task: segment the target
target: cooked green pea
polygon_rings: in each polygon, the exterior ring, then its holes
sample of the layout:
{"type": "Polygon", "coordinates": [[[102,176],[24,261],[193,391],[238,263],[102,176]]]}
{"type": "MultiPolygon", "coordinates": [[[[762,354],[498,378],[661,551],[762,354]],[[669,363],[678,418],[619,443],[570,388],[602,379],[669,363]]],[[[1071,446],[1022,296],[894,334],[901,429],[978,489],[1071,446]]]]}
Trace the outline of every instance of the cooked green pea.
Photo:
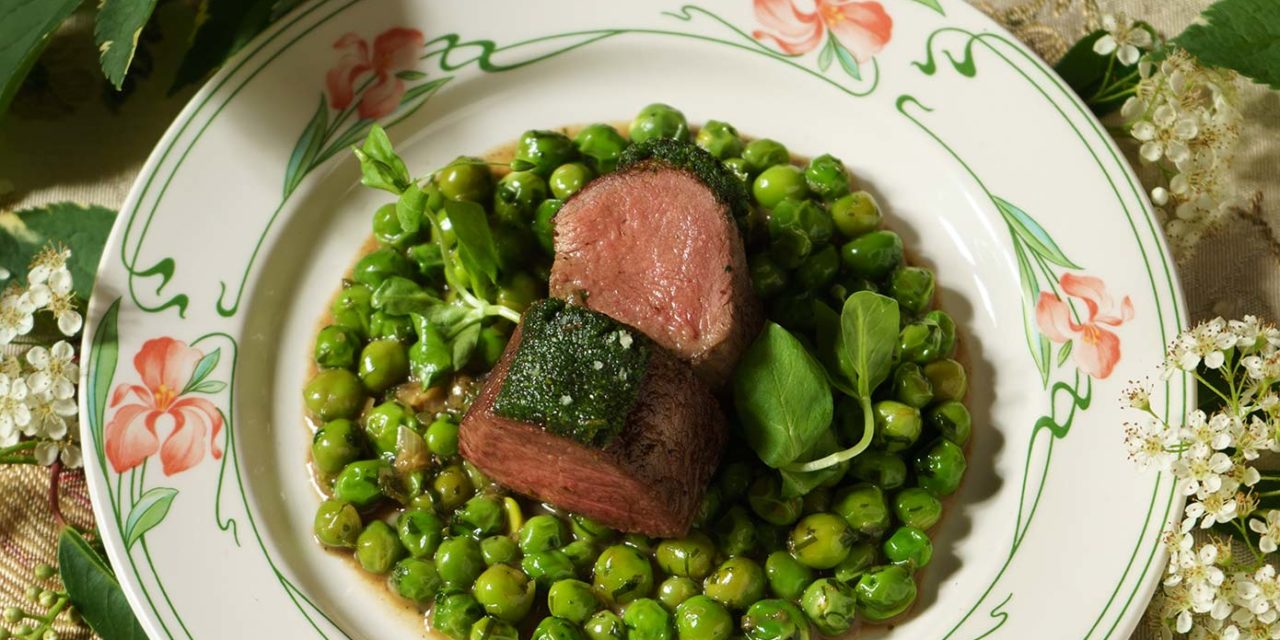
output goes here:
{"type": "Polygon", "coordinates": [[[343,467],[359,458],[365,450],[365,442],[363,436],[352,421],[344,419],[339,419],[327,423],[316,432],[312,444],[312,462],[316,469],[323,474],[333,474],[341,471],[343,467]]]}
{"type": "Polygon", "coordinates": [[[555,216],[563,206],[564,200],[549,198],[538,205],[532,227],[539,244],[548,255],[554,255],[554,220],[555,216]]]}
{"type": "Polygon", "coordinates": [[[852,239],[874,231],[880,226],[882,219],[879,207],[873,196],[863,190],[840,197],[831,204],[830,211],[835,225],[844,237],[852,239]]]}
{"type": "Polygon", "coordinates": [[[593,124],[581,130],[576,136],[574,141],[579,151],[597,173],[605,173],[613,171],[616,167],[618,159],[628,143],[618,131],[608,124],[593,124]]]}
{"type": "Polygon", "coordinates": [[[353,284],[344,288],[335,299],[331,305],[330,310],[334,318],[334,325],[346,327],[355,332],[362,339],[369,335],[369,319],[372,312],[371,300],[372,296],[372,289],[362,284],[353,284]]]}
{"type": "Polygon", "coordinates": [[[434,564],[441,579],[455,588],[468,588],[485,569],[485,565],[479,543],[470,537],[451,537],[443,540],[437,548],[433,556],[434,564]]]}
{"type": "Polygon", "coordinates": [[[499,180],[494,195],[494,211],[500,220],[510,223],[526,223],[531,221],[539,203],[548,197],[548,190],[546,182],[543,178],[531,171],[513,171],[499,180]]]}
{"type": "Polygon", "coordinates": [[[851,549],[847,558],[834,568],[833,574],[836,579],[848,585],[853,586],[865,571],[879,561],[879,555],[877,547],[870,542],[863,541],[855,544],[851,549]]]}
{"type": "Polygon", "coordinates": [[[749,183],[751,177],[745,160],[739,157],[729,158],[723,161],[724,167],[745,185],[750,186],[749,183]]]}
{"type": "Polygon", "coordinates": [[[448,459],[458,454],[458,425],[449,419],[441,418],[432,422],[426,430],[425,438],[427,445],[431,452],[443,459],[448,459]]]}
{"type": "Polygon", "coordinates": [[[924,373],[933,387],[936,401],[962,401],[967,392],[967,376],[961,364],[951,358],[928,363],[924,367],[924,373]]]}
{"type": "Polygon", "coordinates": [[[418,558],[423,558],[433,555],[436,551],[444,537],[444,521],[434,513],[420,508],[411,508],[402,512],[397,519],[397,529],[400,542],[406,549],[411,557],[418,558]]]}
{"type": "Polygon", "coordinates": [[[677,576],[671,576],[658,585],[657,598],[668,610],[674,612],[681,603],[700,593],[700,588],[697,582],[685,577],[677,576]]]}
{"type": "Polygon", "coordinates": [[[807,290],[816,291],[829,285],[838,273],[840,260],[837,250],[834,246],[828,245],[811,254],[797,269],[795,274],[797,284],[807,290]]]}
{"type": "Polygon", "coordinates": [[[570,517],[571,532],[576,540],[600,541],[611,538],[616,535],[616,531],[605,525],[585,516],[575,514],[570,517]]]}
{"type": "Polygon", "coordinates": [[[966,463],[963,451],[959,446],[948,440],[940,438],[918,455],[914,465],[920,487],[939,497],[950,495],[958,488],[966,469],[966,463]]]}
{"type": "Polygon", "coordinates": [[[785,146],[774,140],[765,138],[752,141],[745,146],[741,156],[745,163],[749,174],[754,176],[771,166],[788,163],[790,159],[788,151],[785,146]]]}
{"type": "Polygon", "coordinates": [[[472,626],[479,620],[484,617],[484,609],[469,592],[454,592],[440,595],[433,604],[431,615],[431,628],[441,632],[456,640],[466,639],[472,626]]]}
{"type": "Polygon", "coordinates": [[[352,503],[357,509],[365,510],[377,504],[384,496],[379,484],[379,476],[388,466],[385,462],[378,460],[354,461],[342,469],[334,480],[333,491],[334,497],[352,503]]]}
{"type": "Polygon", "coordinates": [[[484,204],[490,201],[493,189],[493,179],[491,170],[481,158],[459,157],[436,173],[435,181],[444,197],[454,200],[484,204]]]}
{"type": "Polygon", "coordinates": [[[961,446],[966,444],[971,434],[972,426],[971,416],[965,405],[957,401],[951,400],[940,403],[929,409],[926,415],[927,423],[941,435],[945,438],[961,446]]]}
{"type": "Polygon", "coordinates": [[[504,278],[499,287],[496,302],[501,305],[521,313],[533,302],[544,296],[543,285],[535,277],[525,271],[521,271],[504,278]]]}
{"type": "Polygon", "coordinates": [[[687,599],[676,608],[675,621],[678,637],[684,640],[727,640],[734,632],[734,621],[732,616],[722,604],[714,599],[704,595],[696,595],[687,599]]]}
{"type": "Polygon", "coordinates": [[[416,338],[412,321],[408,316],[400,316],[389,314],[380,310],[373,313],[370,320],[370,337],[376,340],[390,340],[405,344],[410,343],[416,338]]]}
{"type": "Polygon", "coordinates": [[[414,558],[407,558],[401,560],[392,568],[388,583],[393,592],[401,597],[420,605],[426,604],[435,596],[441,584],[440,579],[432,563],[414,558]]]}
{"type": "Polygon", "coordinates": [[[518,549],[514,541],[509,537],[502,535],[496,535],[484,538],[480,542],[482,556],[486,565],[505,564],[511,564],[515,562],[519,555],[518,549]]]}
{"type": "Polygon", "coordinates": [[[875,403],[873,409],[876,430],[875,442],[887,452],[894,453],[904,451],[914,445],[922,430],[922,421],[919,411],[912,406],[892,400],[884,400],[875,403]]]}
{"type": "MultiPolygon", "coordinates": [[[[829,511],[832,498],[832,492],[830,488],[826,486],[820,486],[811,490],[803,496],[803,502],[802,515],[807,515],[818,512],[829,511]]],[[[842,477],[836,480],[833,484],[837,484],[842,477]]]]}
{"type": "Polygon", "coordinates": [[[859,580],[855,589],[858,613],[868,620],[875,622],[883,621],[902,613],[909,607],[916,597],[916,585],[909,570],[897,565],[887,565],[869,569],[859,580]]]}
{"type": "Polygon", "coordinates": [[[365,346],[361,353],[359,364],[359,375],[366,388],[375,393],[380,393],[408,379],[409,371],[409,364],[407,352],[403,344],[393,340],[376,340],[365,346]]]}
{"type": "Polygon", "coordinates": [[[781,599],[765,599],[752,604],[742,619],[742,627],[747,640],[808,640],[811,636],[810,623],[801,610],[794,603],[781,599]]]}
{"type": "Polygon", "coordinates": [[[795,600],[800,597],[804,589],[814,578],[813,570],[786,551],[776,551],[767,556],[764,567],[771,593],[776,596],[788,600],[795,600]]]}
{"type": "Polygon", "coordinates": [[[671,615],[657,600],[643,598],[634,601],[625,607],[622,619],[627,631],[627,637],[631,640],[671,640],[673,635],[671,615]]]}
{"type": "Polygon", "coordinates": [[[853,459],[850,472],[857,479],[875,484],[884,490],[891,490],[899,488],[905,483],[907,471],[905,462],[898,456],[894,454],[875,450],[869,450],[853,459]]]}
{"type": "Polygon", "coordinates": [[[843,583],[829,578],[823,578],[810,583],[801,598],[801,605],[806,615],[824,636],[836,636],[848,630],[854,621],[856,610],[856,600],[854,591],[843,583]]]}
{"type": "Polygon", "coordinates": [[[828,513],[817,513],[805,517],[798,522],[792,530],[788,542],[789,551],[802,564],[817,569],[828,569],[834,567],[846,557],[855,539],[855,534],[846,521],[839,516],[828,513]]]}
{"type": "Polygon", "coordinates": [[[484,570],[475,580],[471,590],[476,599],[485,609],[486,613],[501,620],[514,623],[522,619],[532,607],[535,591],[535,584],[520,570],[504,564],[495,564],[484,570]]]}
{"type": "Polygon", "coordinates": [[[741,506],[735,505],[728,510],[717,522],[714,531],[721,550],[727,555],[736,556],[752,551],[757,546],[756,529],[751,517],[741,506]]]}
{"type": "Polygon", "coordinates": [[[623,640],[626,636],[626,629],[621,618],[612,611],[605,609],[595,613],[584,625],[584,630],[589,640],[623,640]]]}
{"type": "Polygon", "coordinates": [[[725,463],[719,471],[716,481],[724,500],[729,501],[736,500],[744,495],[750,486],[755,474],[750,466],[742,461],[725,463]]]}
{"type": "Polygon", "coordinates": [[[799,168],[789,164],[778,164],[763,170],[755,179],[752,186],[752,193],[757,203],[766,208],[773,208],[780,202],[788,198],[802,199],[808,196],[808,189],[805,182],[804,172],[799,168]]]}
{"type": "Polygon", "coordinates": [[[589,584],[575,579],[565,579],[556,582],[549,588],[547,597],[548,607],[551,615],[568,620],[576,624],[582,624],[596,611],[600,608],[600,603],[589,584]]]}
{"type": "Polygon", "coordinates": [[[361,344],[359,335],[351,328],[335,325],[330,325],[321,330],[317,336],[314,351],[314,358],[318,366],[325,368],[342,368],[349,369],[354,368],[356,361],[356,354],[360,348],[361,344]]]}
{"type": "Polygon", "coordinates": [[[335,499],[326,499],[320,505],[314,518],[313,531],[317,539],[323,544],[330,547],[354,548],[362,526],[361,518],[355,507],[345,500],[335,499]]]}
{"type": "Polygon", "coordinates": [[[386,522],[379,520],[374,520],[367,525],[356,541],[356,548],[355,555],[363,569],[371,573],[380,574],[388,572],[394,564],[406,555],[405,549],[400,544],[395,532],[386,522]]]}
{"type": "Polygon", "coordinates": [[[883,551],[886,559],[895,564],[901,564],[912,570],[926,566],[931,559],[933,550],[931,542],[927,534],[921,529],[911,526],[904,526],[895,530],[883,543],[883,551]]]}
{"type": "Polygon", "coordinates": [[[753,286],[757,294],[762,298],[772,297],[786,289],[788,282],[788,273],[768,253],[752,254],[749,258],[749,269],[753,286]]]}
{"type": "Polygon", "coordinates": [[[942,357],[950,357],[954,353],[956,338],[956,327],[954,321],[949,314],[940,310],[933,310],[925,315],[925,321],[935,323],[940,329],[942,336],[940,346],[940,353],[942,357]]]}
{"type": "Polygon", "coordinates": [[[936,360],[941,354],[942,333],[939,327],[929,322],[910,322],[901,329],[899,337],[899,350],[902,361],[924,364],[936,360]]]}
{"type": "Polygon", "coordinates": [[[894,398],[901,403],[917,409],[921,409],[930,403],[933,397],[932,387],[919,366],[911,362],[903,362],[895,368],[892,382],[894,398]]]}
{"type": "Polygon", "coordinates": [[[833,224],[829,214],[812,201],[805,199],[786,198],[777,203],[769,215],[769,229],[771,236],[775,236],[784,230],[797,230],[805,234],[814,248],[820,248],[831,240],[833,224]]]}
{"type": "Polygon", "coordinates": [[[395,453],[399,429],[401,427],[415,428],[416,421],[408,409],[398,402],[392,400],[381,404],[373,408],[365,417],[365,433],[373,447],[379,454],[390,455],[395,453]]]}
{"type": "Polygon", "coordinates": [[[506,519],[501,500],[484,496],[476,496],[467,501],[464,505],[455,512],[454,517],[455,525],[460,525],[474,535],[481,537],[492,535],[501,532],[506,519]]]}
{"type": "Polygon", "coordinates": [[[554,197],[563,200],[567,199],[580,190],[595,177],[593,172],[586,164],[579,162],[574,162],[561,165],[550,174],[549,187],[554,197]]]}
{"type": "Polygon", "coordinates": [[[425,322],[420,322],[418,328],[419,340],[407,351],[410,370],[423,389],[439,386],[446,382],[453,371],[452,349],[438,326],[425,322]]]}
{"type": "Polygon", "coordinates": [[[718,159],[724,159],[739,156],[745,147],[735,127],[725,122],[710,119],[698,132],[695,139],[696,144],[718,159]]]}
{"type": "Polygon", "coordinates": [[[668,105],[660,103],[653,103],[643,108],[630,125],[629,134],[631,141],[638,144],[651,139],[664,138],[687,141],[689,137],[687,122],[682,112],[668,105]]]}
{"type": "Polygon", "coordinates": [[[770,235],[769,255],[772,260],[781,267],[788,269],[796,269],[812,253],[813,244],[810,238],[800,229],[792,227],[786,227],[770,235]]]}
{"type": "Polygon", "coordinates": [[[472,625],[468,640],[519,640],[518,631],[510,623],[491,616],[484,616],[472,625]]]}
{"type": "Polygon", "coordinates": [[[844,265],[860,276],[874,280],[878,280],[888,275],[903,261],[903,247],[901,239],[895,232],[884,230],[877,230],[858,236],[841,247],[841,255],[844,265]]]}
{"type": "MultiPolygon", "coordinates": [[[[498,270],[503,276],[503,280],[507,281],[520,274],[525,274],[535,253],[536,236],[530,226],[536,208],[528,221],[522,220],[517,224],[507,219],[491,226],[492,237],[498,260],[498,270]]],[[[506,283],[500,282],[500,286],[506,283]]]]}
{"type": "Polygon", "coordinates": [[[758,554],[766,555],[775,551],[786,550],[790,531],[790,526],[777,526],[758,522],[756,529],[757,546],[755,550],[758,554]]]}
{"type": "Polygon", "coordinates": [[[522,134],[517,143],[510,166],[514,172],[529,172],[543,178],[548,177],[556,167],[575,159],[579,153],[572,140],[560,132],[541,130],[530,130],[522,134]]]}
{"type": "Polygon", "coordinates": [[[553,549],[526,554],[521,561],[521,566],[526,574],[540,585],[545,587],[557,581],[577,577],[577,571],[572,559],[562,551],[553,549]]]}
{"type": "Polygon", "coordinates": [[[550,515],[543,514],[528,519],[519,530],[518,539],[521,550],[526,554],[555,549],[563,546],[567,540],[563,524],[560,519],[550,515]]]}
{"type": "Polygon", "coordinates": [[[908,526],[923,530],[927,530],[936,524],[942,515],[942,505],[938,498],[922,488],[912,487],[901,490],[894,496],[894,511],[898,521],[908,526]]]}
{"type": "Polygon", "coordinates": [[[446,512],[455,510],[474,495],[475,490],[470,478],[463,467],[459,465],[450,465],[439,472],[433,480],[432,487],[437,497],[440,508],[446,512]]]}
{"type": "Polygon", "coordinates": [[[410,277],[416,269],[403,254],[396,250],[388,247],[382,247],[362,257],[353,268],[353,279],[357,282],[375,288],[388,278],[393,276],[410,277]]]}
{"type": "Polygon", "coordinates": [[[577,624],[558,617],[546,617],[541,620],[532,633],[530,640],[584,640],[583,632],[577,624]]]}
{"type": "Polygon", "coordinates": [[[365,390],[356,374],[346,369],[329,369],[318,372],[307,384],[304,389],[304,399],[306,407],[311,414],[324,421],[356,417],[365,404],[365,390]]]}
{"type": "Polygon", "coordinates": [[[839,274],[834,282],[828,289],[829,293],[836,302],[837,309],[842,305],[849,295],[861,291],[880,292],[875,283],[860,276],[849,274],[839,274]]]}
{"type": "Polygon", "coordinates": [[[857,533],[867,537],[878,538],[890,527],[890,511],[881,488],[873,484],[863,483],[841,490],[833,503],[833,510],[857,533]]]}
{"type": "Polygon", "coordinates": [[[658,544],[655,554],[656,563],[665,572],[671,575],[687,577],[696,580],[702,580],[712,571],[717,550],[712,540],[702,532],[693,532],[684,538],[663,540],[658,544]]]}
{"type": "Polygon", "coordinates": [[[373,234],[380,244],[396,249],[402,250],[421,240],[421,230],[410,232],[404,230],[399,220],[395,203],[389,203],[378,208],[373,215],[372,224],[373,234]]]}
{"type": "Polygon", "coordinates": [[[476,348],[476,355],[484,370],[491,370],[499,360],[507,345],[510,333],[503,327],[505,323],[499,323],[483,327],[479,336],[476,348]]]}
{"type": "Polygon", "coordinates": [[[810,191],[827,201],[831,201],[849,194],[851,188],[848,175],[842,161],[829,154],[825,154],[812,159],[804,171],[804,177],[810,191]]]}
{"type": "Polygon", "coordinates": [[[566,545],[560,549],[571,561],[577,573],[585,575],[590,569],[598,553],[598,548],[594,542],[586,540],[577,540],[566,545]]]}
{"type": "Polygon", "coordinates": [[[740,556],[728,559],[706,578],[703,585],[703,590],[705,594],[731,609],[742,610],[763,597],[767,581],[764,571],[757,562],[747,557],[740,556]]]}
{"type": "Polygon", "coordinates": [[[605,549],[596,561],[594,568],[594,586],[605,599],[618,605],[622,605],[648,595],[654,587],[653,571],[647,556],[631,547],[623,545],[614,545],[605,549]]]}
{"type": "Polygon", "coordinates": [[[748,501],[753,512],[767,523],[778,525],[788,525],[796,521],[800,516],[803,506],[803,499],[799,496],[788,498],[782,497],[780,484],[774,475],[768,474],[760,477],[752,483],[747,495],[748,501]]]}
{"type": "Polygon", "coordinates": [[[919,267],[901,266],[890,275],[889,282],[889,291],[891,296],[897,300],[902,308],[913,314],[919,313],[925,309],[932,300],[935,286],[934,275],[931,270],[919,267]]]}

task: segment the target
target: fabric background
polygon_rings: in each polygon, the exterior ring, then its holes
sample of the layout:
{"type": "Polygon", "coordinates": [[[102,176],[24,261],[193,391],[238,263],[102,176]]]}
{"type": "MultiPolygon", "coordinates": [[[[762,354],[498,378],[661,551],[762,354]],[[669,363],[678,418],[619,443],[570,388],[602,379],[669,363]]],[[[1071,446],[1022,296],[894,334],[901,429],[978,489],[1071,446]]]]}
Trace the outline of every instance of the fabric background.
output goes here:
{"type": "MultiPolygon", "coordinates": [[[[175,3],[161,4],[160,27],[143,33],[145,48],[134,63],[150,77],[131,79],[130,94],[124,100],[110,99],[96,67],[96,52],[87,33],[91,27],[88,14],[79,14],[63,27],[47,51],[40,76],[19,95],[8,118],[0,124],[0,225],[6,213],[62,200],[119,208],[151,148],[195,90],[167,96],[167,84],[178,59],[174,52],[191,20],[175,3]]],[[[1251,196],[1251,202],[1201,243],[1196,254],[1178,265],[1192,320],[1252,313],[1280,321],[1280,170],[1280,94],[1249,85],[1242,93],[1246,125],[1234,175],[1240,193],[1251,196]]],[[[1121,13],[1146,20],[1165,34],[1176,34],[1197,16],[1211,0],[970,0],[1053,63],[1081,36],[1096,27],[1102,13],[1121,13]]],[[[0,468],[0,608],[26,604],[23,593],[32,581],[35,564],[55,562],[57,528],[48,511],[49,472],[45,468],[0,468]]],[[[85,525],[93,519],[82,472],[65,472],[62,482],[64,513],[71,522],[85,525]]],[[[91,638],[87,629],[63,624],[57,628],[62,638],[91,638]]],[[[1151,620],[1132,637],[1138,640],[1158,638],[1151,620]]]]}

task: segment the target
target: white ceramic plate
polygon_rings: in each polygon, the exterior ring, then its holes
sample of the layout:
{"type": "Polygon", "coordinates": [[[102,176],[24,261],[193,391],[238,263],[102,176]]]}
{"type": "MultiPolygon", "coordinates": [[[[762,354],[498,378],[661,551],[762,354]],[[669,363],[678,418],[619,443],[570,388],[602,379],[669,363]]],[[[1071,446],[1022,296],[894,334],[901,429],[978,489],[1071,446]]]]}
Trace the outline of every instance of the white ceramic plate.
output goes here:
{"type": "MultiPolygon", "coordinates": [[[[317,498],[309,483],[300,394],[315,321],[364,237],[380,194],[358,186],[357,166],[345,149],[378,117],[417,174],[461,154],[484,152],[530,128],[625,119],[654,100],[679,106],[693,122],[726,119],[748,133],[778,138],[799,154],[835,153],[884,204],[914,254],[938,271],[943,306],[956,317],[971,363],[971,402],[976,426],[967,482],[949,505],[915,615],[888,634],[913,639],[1128,638],[1159,576],[1159,532],[1182,507],[1167,476],[1138,473],[1124,455],[1118,394],[1126,380],[1149,375],[1186,316],[1178,282],[1141,188],[1099,123],[1042,61],[960,0],[879,0],[892,23],[887,44],[875,55],[836,14],[866,18],[873,2],[842,7],[828,0],[800,31],[818,36],[793,58],[751,34],[783,25],[759,23],[750,0],[683,5],[678,2],[455,2],[318,0],[293,12],[242,52],[193,99],[153,153],[122,211],[103,260],[85,334],[83,433],[92,496],[110,557],[143,624],[154,638],[412,638],[422,634],[421,622],[390,604],[348,564],[318,549],[309,534],[317,498]],[[366,61],[378,72],[344,110],[340,82],[327,87],[326,73],[366,61]],[[1052,311],[1061,299],[1083,326],[1070,343],[1037,320],[1036,306],[1052,311]],[[1099,288],[1132,306],[1132,317],[1089,306],[1099,288]],[[832,33],[865,60],[826,47],[832,33]]],[[[1178,378],[1156,390],[1161,411],[1181,415],[1192,399],[1191,384],[1178,378]]],[[[800,21],[811,8],[779,13],[779,20],[800,21]]]]}

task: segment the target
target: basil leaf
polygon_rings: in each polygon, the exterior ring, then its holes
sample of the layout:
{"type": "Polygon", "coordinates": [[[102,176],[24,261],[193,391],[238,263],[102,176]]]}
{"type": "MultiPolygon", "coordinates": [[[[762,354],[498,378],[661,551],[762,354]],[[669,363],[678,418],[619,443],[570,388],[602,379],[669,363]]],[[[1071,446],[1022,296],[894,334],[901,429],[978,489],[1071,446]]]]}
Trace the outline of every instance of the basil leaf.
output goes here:
{"type": "Polygon", "coordinates": [[[498,254],[484,209],[474,202],[447,200],[444,205],[446,215],[457,238],[458,254],[464,266],[473,277],[483,275],[490,282],[496,282],[498,271],[498,254]]]}
{"type": "Polygon", "coordinates": [[[393,276],[386,279],[372,294],[371,303],[374,309],[380,310],[392,315],[423,314],[431,308],[441,304],[441,299],[431,291],[425,289],[412,280],[399,276],[393,276]]]}
{"type": "Polygon", "coordinates": [[[870,399],[872,392],[891,374],[895,346],[898,340],[900,316],[897,300],[869,291],[859,291],[846,299],[841,315],[841,333],[843,344],[853,370],[856,389],[862,399],[870,399]]]}
{"type": "Polygon", "coordinates": [[[733,391],[735,406],[749,444],[766,465],[777,468],[791,463],[813,447],[830,429],[833,412],[832,396],[821,365],[796,338],[779,325],[769,322],[743,357],[733,375],[733,391]]]}
{"type": "Polygon", "coordinates": [[[421,316],[416,314],[412,316],[419,339],[409,350],[408,354],[411,373],[419,382],[424,390],[437,385],[445,380],[453,371],[453,354],[441,330],[435,325],[428,322],[421,316]]]}
{"type": "Polygon", "coordinates": [[[397,219],[401,227],[405,232],[414,233],[420,229],[424,212],[426,208],[427,197],[416,184],[411,184],[403,193],[396,204],[397,219]]]}
{"type": "Polygon", "coordinates": [[[385,131],[380,125],[374,124],[371,128],[362,147],[352,149],[359,161],[362,174],[362,184],[374,188],[385,190],[398,195],[405,191],[411,183],[407,167],[403,161],[395,152],[385,131]]]}
{"type": "Polygon", "coordinates": [[[841,332],[840,316],[825,303],[815,300],[813,304],[813,316],[815,321],[818,357],[826,369],[829,384],[849,396],[856,395],[852,388],[854,375],[852,366],[847,353],[843,346],[843,339],[841,332]]]}
{"type": "Polygon", "coordinates": [[[1207,8],[1202,14],[1205,24],[1192,24],[1181,34],[1172,40],[1207,65],[1231,69],[1252,80],[1280,91],[1280,27],[1275,0],[1220,0],[1207,8]]]}
{"type": "Polygon", "coordinates": [[[465,327],[453,338],[452,353],[452,361],[454,370],[461,370],[469,362],[478,342],[481,326],[478,321],[465,327]]]}
{"type": "Polygon", "coordinates": [[[0,55],[0,116],[4,113],[26,76],[60,24],[81,4],[81,0],[11,0],[0,6],[0,55]]]}
{"type": "Polygon", "coordinates": [[[72,604],[86,622],[100,637],[115,640],[146,640],[147,636],[137,621],[119,584],[110,568],[100,554],[76,531],[68,527],[61,531],[58,547],[58,561],[60,576],[72,604]]]}

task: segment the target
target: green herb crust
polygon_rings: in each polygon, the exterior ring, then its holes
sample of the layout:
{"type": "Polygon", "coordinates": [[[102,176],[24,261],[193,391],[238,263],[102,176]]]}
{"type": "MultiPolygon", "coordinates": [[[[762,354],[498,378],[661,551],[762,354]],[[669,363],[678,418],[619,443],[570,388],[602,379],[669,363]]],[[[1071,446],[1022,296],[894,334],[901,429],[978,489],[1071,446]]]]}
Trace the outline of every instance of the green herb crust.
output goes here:
{"type": "Polygon", "coordinates": [[[705,150],[691,143],[667,138],[659,138],[632,145],[624,150],[619,160],[619,168],[624,169],[649,161],[656,161],[691,173],[710,188],[720,202],[728,208],[735,219],[742,220],[750,213],[745,185],[717,159],[705,150]]]}
{"type": "Polygon", "coordinates": [[[636,401],[651,352],[646,337],[605,315],[554,298],[534,303],[524,314],[520,341],[504,382],[494,402],[494,413],[507,418],[536,424],[553,433],[592,446],[603,446],[619,433],[636,401]]]}

